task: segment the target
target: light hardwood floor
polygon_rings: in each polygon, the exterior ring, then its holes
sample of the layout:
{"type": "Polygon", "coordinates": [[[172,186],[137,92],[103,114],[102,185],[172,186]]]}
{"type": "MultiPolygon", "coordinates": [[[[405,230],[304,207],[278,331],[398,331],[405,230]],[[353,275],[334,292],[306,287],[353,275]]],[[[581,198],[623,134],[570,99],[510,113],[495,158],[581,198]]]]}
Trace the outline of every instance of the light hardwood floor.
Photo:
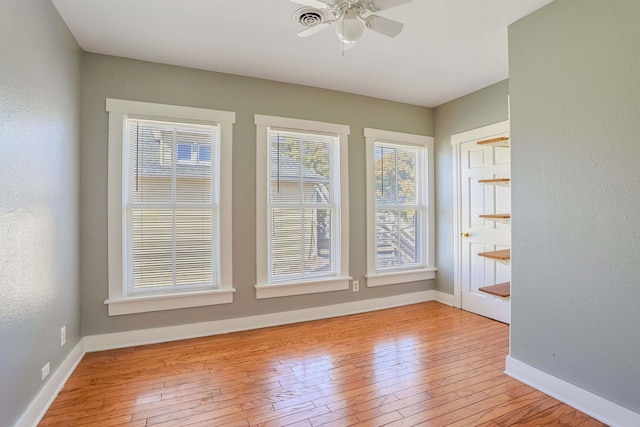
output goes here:
{"type": "Polygon", "coordinates": [[[41,422],[41,426],[319,426],[415,426],[522,426],[559,425],[588,427],[605,425],[503,374],[505,357],[508,352],[508,326],[482,317],[434,302],[430,302],[369,313],[244,332],[87,354],[81,362],[41,422]]]}

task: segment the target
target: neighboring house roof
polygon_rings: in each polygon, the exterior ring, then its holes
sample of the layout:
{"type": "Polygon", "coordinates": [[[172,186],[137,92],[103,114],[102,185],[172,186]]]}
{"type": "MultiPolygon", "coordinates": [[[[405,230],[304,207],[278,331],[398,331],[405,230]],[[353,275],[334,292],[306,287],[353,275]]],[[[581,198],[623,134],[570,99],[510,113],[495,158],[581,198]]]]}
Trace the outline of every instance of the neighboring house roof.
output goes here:
{"type": "MultiPolygon", "coordinates": [[[[160,138],[147,128],[140,127],[140,144],[142,148],[139,158],[138,166],[133,164],[134,172],[142,176],[170,177],[172,173],[172,166],[170,162],[163,163],[162,143],[160,138]]],[[[285,153],[281,152],[274,156],[270,156],[270,161],[271,179],[283,181],[298,181],[300,177],[300,168],[299,163],[293,160],[285,153]]],[[[186,161],[178,161],[176,169],[176,175],[180,177],[202,177],[203,173],[208,173],[209,164],[186,161]]],[[[308,182],[321,183],[327,183],[329,179],[319,174],[313,169],[303,166],[302,170],[303,174],[303,179],[308,182]]]]}
{"type": "MultiPolygon", "coordinates": [[[[133,172],[146,177],[154,176],[161,177],[169,177],[173,174],[171,161],[163,162],[163,146],[161,138],[148,128],[141,126],[139,138],[141,147],[138,165],[131,165],[134,169],[133,172]]],[[[209,172],[210,163],[201,163],[186,161],[178,161],[176,169],[176,175],[180,177],[201,177],[209,172]]],[[[168,159],[172,158],[168,155],[168,159]]]]}
{"type": "MultiPolygon", "coordinates": [[[[160,157],[150,156],[147,155],[141,159],[143,161],[139,165],[138,174],[141,176],[151,177],[149,176],[166,177],[170,177],[172,174],[172,166],[169,164],[162,164],[160,157]]],[[[179,162],[176,168],[176,176],[183,177],[201,177],[209,174],[209,164],[199,163],[195,163],[179,162]]]]}
{"type": "MultiPolygon", "coordinates": [[[[271,180],[279,179],[282,181],[299,181],[300,169],[299,163],[294,161],[284,153],[280,152],[279,155],[271,156],[270,160],[271,180]]],[[[303,177],[305,181],[316,182],[327,182],[330,180],[322,176],[312,169],[303,166],[303,177]]]]}

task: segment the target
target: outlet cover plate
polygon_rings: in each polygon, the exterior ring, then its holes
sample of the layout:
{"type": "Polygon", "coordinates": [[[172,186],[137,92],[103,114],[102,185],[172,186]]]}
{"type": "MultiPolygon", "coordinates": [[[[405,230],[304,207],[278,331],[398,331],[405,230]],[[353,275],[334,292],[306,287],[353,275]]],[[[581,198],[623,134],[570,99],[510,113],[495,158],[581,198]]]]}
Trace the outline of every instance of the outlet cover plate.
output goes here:
{"type": "Polygon", "coordinates": [[[41,370],[42,377],[42,381],[44,381],[49,374],[50,372],[50,364],[48,361],[46,364],[41,370]]]}

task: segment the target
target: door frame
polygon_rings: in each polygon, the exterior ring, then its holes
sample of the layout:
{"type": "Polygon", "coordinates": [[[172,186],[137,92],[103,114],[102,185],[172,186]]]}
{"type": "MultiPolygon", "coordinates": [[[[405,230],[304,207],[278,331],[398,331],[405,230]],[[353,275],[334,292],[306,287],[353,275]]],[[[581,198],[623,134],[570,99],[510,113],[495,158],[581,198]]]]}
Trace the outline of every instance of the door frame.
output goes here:
{"type": "Polygon", "coordinates": [[[457,308],[462,308],[462,287],[461,280],[462,270],[461,259],[462,255],[461,251],[462,249],[460,232],[462,228],[460,211],[461,203],[460,168],[461,155],[460,148],[462,143],[474,140],[485,138],[510,131],[510,121],[506,120],[500,122],[452,135],[451,140],[453,155],[453,210],[454,216],[453,220],[454,262],[454,285],[453,306],[457,308]]]}

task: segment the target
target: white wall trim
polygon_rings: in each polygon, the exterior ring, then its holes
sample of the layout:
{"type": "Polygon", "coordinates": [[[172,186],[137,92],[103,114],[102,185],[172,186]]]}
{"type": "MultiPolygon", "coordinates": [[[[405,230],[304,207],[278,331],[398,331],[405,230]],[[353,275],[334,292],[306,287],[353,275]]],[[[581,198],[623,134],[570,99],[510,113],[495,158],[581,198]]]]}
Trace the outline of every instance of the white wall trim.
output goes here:
{"type": "Polygon", "coordinates": [[[367,287],[373,287],[391,285],[424,280],[430,280],[435,279],[437,268],[424,268],[422,269],[399,271],[395,271],[383,273],[371,273],[365,274],[367,281],[367,287]]]}
{"type": "Polygon", "coordinates": [[[348,125],[331,123],[284,117],[254,114],[254,123],[256,126],[275,127],[300,131],[300,130],[316,132],[321,132],[350,135],[350,126],[348,125]]]}
{"type": "Polygon", "coordinates": [[[108,305],[108,312],[109,316],[165,310],[193,307],[232,303],[235,289],[219,289],[204,291],[187,292],[172,294],[161,294],[157,295],[149,294],[125,298],[115,299],[107,299],[104,303],[108,305]]]}
{"type": "Polygon", "coordinates": [[[509,120],[499,122],[474,129],[456,134],[451,136],[451,143],[453,146],[461,144],[465,142],[487,137],[489,135],[498,135],[509,131],[509,120]]]}
{"type": "MultiPolygon", "coordinates": [[[[324,292],[324,288],[308,284],[294,283],[288,288],[291,292],[286,291],[284,284],[270,290],[266,287],[275,285],[270,282],[270,258],[269,241],[271,233],[270,224],[271,216],[268,198],[270,181],[269,162],[269,129],[274,128],[287,129],[294,132],[315,132],[335,136],[339,139],[336,153],[337,161],[333,173],[338,185],[334,193],[336,205],[336,235],[340,237],[337,246],[337,277],[340,281],[327,288],[326,291],[345,290],[349,288],[349,225],[349,188],[348,137],[350,133],[350,126],[346,125],[256,114],[253,119],[256,126],[256,282],[255,286],[257,299],[324,292]]],[[[318,281],[323,280],[321,276],[318,281]]]]}
{"type": "Polygon", "coordinates": [[[533,387],[546,394],[559,400],[584,413],[608,425],[624,427],[631,426],[640,426],[640,414],[634,412],[588,391],[524,363],[507,355],[505,374],[533,387]]]}
{"type": "Polygon", "coordinates": [[[331,279],[320,278],[314,281],[290,283],[290,282],[269,284],[265,285],[255,285],[257,299],[269,298],[317,293],[350,289],[349,288],[352,277],[348,276],[347,277],[329,278],[331,279]]]}
{"type": "Polygon", "coordinates": [[[136,101],[106,98],[106,112],[116,112],[126,114],[137,114],[168,118],[173,118],[219,122],[224,122],[235,123],[236,117],[235,112],[208,109],[175,105],[171,105],[136,101]]]}
{"type": "Polygon", "coordinates": [[[14,427],[32,427],[37,425],[41,420],[63,387],[70,376],[85,354],[84,340],[82,337],[76,345],[53,373],[49,379],[40,390],[22,415],[18,420],[14,427]]]}
{"type": "Polygon", "coordinates": [[[452,306],[458,308],[462,309],[462,299],[461,288],[457,287],[454,287],[453,302],[452,306]]]}
{"type": "Polygon", "coordinates": [[[434,290],[434,300],[446,305],[454,307],[454,296],[440,291],[434,290]]]}
{"type": "Polygon", "coordinates": [[[375,299],[371,299],[305,309],[199,323],[105,334],[86,336],[84,338],[86,351],[97,351],[179,340],[268,327],[367,312],[430,301],[439,301],[451,305],[446,302],[450,296],[434,290],[423,291],[375,299]]]}
{"type": "Polygon", "coordinates": [[[232,252],[232,172],[233,128],[236,118],[235,112],[106,98],[106,110],[109,114],[108,151],[108,178],[107,182],[108,208],[108,299],[104,301],[108,306],[109,316],[230,303],[233,301],[232,252]],[[123,229],[126,225],[124,212],[126,203],[123,191],[125,176],[127,157],[123,151],[127,145],[125,121],[130,115],[156,119],[205,124],[216,127],[219,139],[219,175],[216,185],[219,199],[216,203],[219,210],[219,289],[200,292],[174,293],[170,291],[162,294],[160,299],[158,295],[144,297],[131,295],[128,291],[127,262],[129,250],[124,237],[123,229]]]}
{"type": "Polygon", "coordinates": [[[432,280],[436,275],[427,273],[435,270],[435,183],[434,138],[430,136],[411,134],[364,127],[366,160],[365,165],[366,187],[366,239],[367,281],[367,287],[381,286],[420,280],[432,280]],[[403,146],[414,146],[424,149],[425,160],[424,165],[425,170],[424,177],[425,181],[421,194],[417,199],[418,205],[425,211],[427,227],[424,231],[422,251],[424,255],[423,259],[418,261],[421,266],[416,267],[415,271],[422,270],[425,274],[412,276],[406,271],[398,270],[392,271],[376,270],[376,217],[375,184],[375,161],[374,157],[375,145],[378,141],[403,146]],[[395,279],[390,276],[395,273],[395,279]]]}

